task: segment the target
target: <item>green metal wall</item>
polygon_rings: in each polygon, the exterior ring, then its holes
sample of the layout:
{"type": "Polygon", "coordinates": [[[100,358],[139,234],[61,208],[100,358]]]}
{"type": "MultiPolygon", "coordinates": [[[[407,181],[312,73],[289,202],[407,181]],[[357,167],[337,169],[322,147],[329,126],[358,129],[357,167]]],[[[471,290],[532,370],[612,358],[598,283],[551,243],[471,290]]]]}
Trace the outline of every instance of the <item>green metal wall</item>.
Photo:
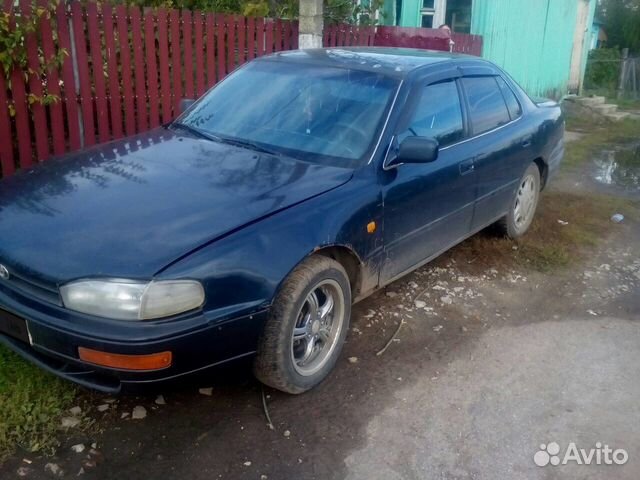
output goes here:
{"type": "MultiPolygon", "coordinates": [[[[399,21],[399,25],[405,27],[419,27],[421,22],[420,11],[422,0],[402,0],[402,4],[399,21]]],[[[385,0],[382,9],[383,15],[381,23],[384,25],[395,26],[397,14],[396,7],[396,0],[385,0]]]]}
{"type": "MultiPolygon", "coordinates": [[[[586,0],[473,0],[471,33],[483,35],[483,57],[503,67],[529,94],[559,97],[566,93],[570,72],[571,57],[577,13],[578,2],[586,0]]],[[[596,0],[590,0],[590,12],[589,20],[593,18],[596,0]]]]}

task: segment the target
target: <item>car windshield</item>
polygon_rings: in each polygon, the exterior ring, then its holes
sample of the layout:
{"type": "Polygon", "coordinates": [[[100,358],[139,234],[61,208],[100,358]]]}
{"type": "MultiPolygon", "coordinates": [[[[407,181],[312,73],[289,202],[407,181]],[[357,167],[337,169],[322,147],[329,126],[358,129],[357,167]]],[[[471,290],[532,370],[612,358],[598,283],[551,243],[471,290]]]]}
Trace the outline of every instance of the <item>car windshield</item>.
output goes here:
{"type": "Polygon", "coordinates": [[[274,61],[256,61],[239,70],[209,92],[197,104],[177,121],[182,124],[210,138],[246,146],[258,150],[291,156],[304,160],[354,168],[371,149],[377,137],[398,81],[378,73],[321,66],[313,66],[274,61]]]}

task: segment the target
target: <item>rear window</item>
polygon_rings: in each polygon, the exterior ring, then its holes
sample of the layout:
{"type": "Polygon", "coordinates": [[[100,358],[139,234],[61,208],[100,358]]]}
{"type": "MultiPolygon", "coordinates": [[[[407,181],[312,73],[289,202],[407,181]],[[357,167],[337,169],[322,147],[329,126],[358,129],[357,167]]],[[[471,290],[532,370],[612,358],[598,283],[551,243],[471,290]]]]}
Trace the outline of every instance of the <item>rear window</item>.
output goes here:
{"type": "Polygon", "coordinates": [[[468,77],[462,79],[469,104],[469,112],[472,125],[473,134],[477,135],[493,129],[509,122],[510,118],[505,101],[495,78],[491,76],[485,77],[468,77]]]}
{"type": "Polygon", "coordinates": [[[500,88],[507,106],[511,119],[513,120],[519,117],[522,113],[520,105],[515,95],[511,89],[507,84],[503,78],[499,77],[495,77],[498,84],[500,88]]]}

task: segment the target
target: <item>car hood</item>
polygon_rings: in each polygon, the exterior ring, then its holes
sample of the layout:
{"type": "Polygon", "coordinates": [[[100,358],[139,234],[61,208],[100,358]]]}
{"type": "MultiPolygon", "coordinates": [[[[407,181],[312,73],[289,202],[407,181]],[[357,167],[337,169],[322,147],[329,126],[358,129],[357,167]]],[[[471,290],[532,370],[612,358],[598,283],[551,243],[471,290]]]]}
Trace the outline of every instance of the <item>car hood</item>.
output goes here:
{"type": "Polygon", "coordinates": [[[90,276],[112,276],[132,278],[148,278],[175,260],[199,247],[261,218],[339,186],[351,178],[352,170],[308,163],[285,157],[279,157],[193,137],[162,128],[46,162],[32,169],[19,173],[0,182],[0,262],[15,271],[44,282],[63,283],[70,280],[90,276]]]}

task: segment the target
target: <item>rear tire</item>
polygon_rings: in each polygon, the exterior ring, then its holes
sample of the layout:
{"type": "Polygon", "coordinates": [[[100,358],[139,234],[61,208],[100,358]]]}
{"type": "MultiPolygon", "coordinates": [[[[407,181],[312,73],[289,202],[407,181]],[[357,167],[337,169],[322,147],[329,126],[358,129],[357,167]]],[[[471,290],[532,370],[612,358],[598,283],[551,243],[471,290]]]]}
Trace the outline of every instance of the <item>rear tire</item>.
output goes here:
{"type": "Polygon", "coordinates": [[[305,260],[291,272],[283,284],[274,301],[258,347],[254,368],[255,376],[263,383],[284,392],[295,394],[303,393],[320,383],[333,368],[341,352],[348,329],[351,310],[351,295],[349,279],[342,265],[333,259],[315,254],[305,260]]]}
{"type": "Polygon", "coordinates": [[[503,234],[512,239],[518,238],[525,234],[529,228],[533,220],[538,203],[540,194],[540,184],[541,180],[539,167],[533,162],[527,169],[520,180],[507,214],[496,223],[503,234]]]}

